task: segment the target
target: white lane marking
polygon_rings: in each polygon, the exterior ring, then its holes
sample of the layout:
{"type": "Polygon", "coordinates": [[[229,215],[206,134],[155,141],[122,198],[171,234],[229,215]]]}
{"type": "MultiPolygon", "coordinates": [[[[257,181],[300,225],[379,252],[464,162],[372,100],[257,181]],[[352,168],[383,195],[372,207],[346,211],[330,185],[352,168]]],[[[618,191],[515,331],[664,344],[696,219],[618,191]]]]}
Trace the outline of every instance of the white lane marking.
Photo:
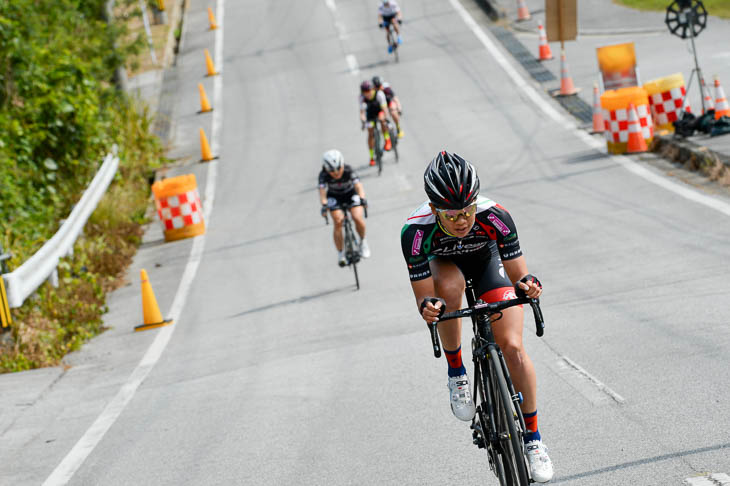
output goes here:
{"type": "Polygon", "coordinates": [[[327,6],[330,10],[334,15],[336,12],[336,7],[335,0],[325,0],[326,7],[327,6]]]}
{"type": "Polygon", "coordinates": [[[350,73],[356,77],[359,73],[359,68],[357,60],[354,55],[350,54],[349,53],[346,57],[346,59],[347,63],[350,69],[350,73]]]}
{"type": "MultiPolygon", "coordinates": [[[[67,484],[89,455],[95,448],[131,400],[141,384],[155,365],[166,347],[177,325],[173,324],[160,329],[144,356],[115,396],[85,433],[44,482],[43,486],[59,486],[67,484]]],[[[189,257],[172,305],[167,315],[176,321],[179,319],[201,260],[205,246],[205,235],[200,235],[194,239],[189,257]]],[[[222,74],[218,74],[214,84],[214,92],[215,108],[211,133],[212,147],[218,148],[222,113],[222,74]]],[[[214,199],[217,173],[217,161],[211,161],[208,166],[206,181],[204,217],[209,223],[214,199]]],[[[216,12],[219,28],[216,32],[216,59],[222,64],[222,47],[223,39],[222,32],[224,13],[224,0],[217,0],[216,12]]]]}
{"type": "Polygon", "coordinates": [[[730,486],[730,477],[728,474],[720,473],[713,473],[700,477],[688,478],[683,481],[684,484],[692,486],[730,486]]]}
{"type": "MultiPolygon", "coordinates": [[[[449,0],[452,6],[497,62],[513,81],[548,117],[557,122],[593,148],[602,149],[605,145],[600,141],[577,127],[576,123],[570,120],[560,113],[521,76],[458,0],[449,0]]],[[[622,156],[613,156],[613,159],[626,169],[654,184],[662,187],[689,200],[706,206],[730,217],[730,204],[703,194],[658,175],[639,165],[628,157],[622,156]]]]}
{"type": "Polygon", "coordinates": [[[560,358],[571,367],[586,378],[600,390],[610,396],[616,402],[621,404],[625,403],[625,399],[617,393],[593,376],[580,366],[563,354],[560,358]]]}

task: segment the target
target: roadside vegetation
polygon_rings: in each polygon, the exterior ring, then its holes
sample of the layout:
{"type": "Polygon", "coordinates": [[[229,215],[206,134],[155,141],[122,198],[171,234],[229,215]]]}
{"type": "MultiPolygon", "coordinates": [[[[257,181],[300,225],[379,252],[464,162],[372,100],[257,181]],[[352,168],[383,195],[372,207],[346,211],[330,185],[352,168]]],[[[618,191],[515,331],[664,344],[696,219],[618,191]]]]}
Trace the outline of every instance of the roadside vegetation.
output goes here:
{"type": "Polygon", "coordinates": [[[105,0],[14,0],[0,3],[0,245],[14,256],[8,263],[11,271],[21,265],[55,233],[61,221],[68,215],[114,143],[119,146],[120,165],[118,173],[75,246],[73,257],[64,259],[59,266],[59,288],[44,284],[21,308],[12,310],[13,325],[0,339],[0,372],[14,371],[58,364],[65,353],[78,349],[84,341],[101,332],[106,293],[120,285],[121,279],[139,243],[149,196],[149,179],[164,157],[160,142],[150,133],[151,117],[147,110],[116,89],[112,75],[119,65],[138,66],[137,56],[145,45],[142,35],[127,27],[140,24],[133,0],[117,0],[117,21],[109,26],[102,17],[105,0]]]}
{"type": "MultiPolygon", "coordinates": [[[[665,11],[666,9],[672,2],[671,0],[613,0],[617,3],[633,8],[644,10],[650,10],[665,11]]],[[[730,18],[730,1],[726,0],[701,0],[707,10],[709,15],[725,18],[730,18]]]]}

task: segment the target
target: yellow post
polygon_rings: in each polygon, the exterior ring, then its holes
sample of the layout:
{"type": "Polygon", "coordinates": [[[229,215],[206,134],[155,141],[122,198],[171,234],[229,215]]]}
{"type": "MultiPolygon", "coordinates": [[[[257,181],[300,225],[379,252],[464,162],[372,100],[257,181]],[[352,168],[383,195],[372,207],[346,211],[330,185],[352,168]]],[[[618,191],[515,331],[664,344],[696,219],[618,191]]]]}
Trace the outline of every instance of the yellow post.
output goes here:
{"type": "Polygon", "coordinates": [[[12,322],[11,316],[8,303],[7,296],[2,276],[0,274],[0,320],[3,328],[8,327],[12,322]]]}
{"type": "Polygon", "coordinates": [[[165,4],[164,0],[158,0],[158,8],[160,11],[164,11],[165,9],[165,4]]]}

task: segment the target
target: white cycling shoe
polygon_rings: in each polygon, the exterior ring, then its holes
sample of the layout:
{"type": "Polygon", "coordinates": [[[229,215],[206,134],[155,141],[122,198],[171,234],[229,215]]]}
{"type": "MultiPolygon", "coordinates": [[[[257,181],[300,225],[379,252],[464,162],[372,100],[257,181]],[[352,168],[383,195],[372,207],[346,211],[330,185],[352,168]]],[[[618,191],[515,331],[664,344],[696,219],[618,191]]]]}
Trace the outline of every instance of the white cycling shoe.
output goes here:
{"type": "Polygon", "coordinates": [[[364,258],[370,258],[371,254],[371,252],[369,248],[369,246],[366,239],[362,239],[360,243],[360,248],[361,256],[364,258]]]}
{"type": "Polygon", "coordinates": [[[343,251],[338,251],[338,264],[341,268],[342,267],[346,266],[347,262],[346,257],[343,251]]]}
{"type": "Polygon", "coordinates": [[[536,482],[541,483],[549,482],[552,478],[554,473],[552,462],[547,453],[547,448],[539,439],[526,443],[526,453],[530,469],[531,478],[536,482]]]}
{"type": "Polygon", "coordinates": [[[475,415],[475,405],[472,399],[470,391],[469,377],[465,374],[454,377],[449,377],[448,382],[448,386],[450,393],[450,401],[453,414],[459,419],[463,421],[471,421],[475,415]]]}

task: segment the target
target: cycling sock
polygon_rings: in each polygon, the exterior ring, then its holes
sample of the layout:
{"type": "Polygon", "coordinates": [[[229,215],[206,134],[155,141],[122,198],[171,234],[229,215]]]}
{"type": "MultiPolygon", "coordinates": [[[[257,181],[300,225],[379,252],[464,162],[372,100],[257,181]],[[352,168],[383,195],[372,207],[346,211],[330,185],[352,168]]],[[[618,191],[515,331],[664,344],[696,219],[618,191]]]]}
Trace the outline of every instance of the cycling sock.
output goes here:
{"type": "Polygon", "coordinates": [[[448,376],[453,377],[460,376],[466,374],[466,370],[464,366],[462,361],[461,350],[461,345],[457,350],[451,351],[444,349],[445,356],[447,360],[448,366],[448,376]]]}
{"type": "Polygon", "coordinates": [[[386,139],[387,141],[390,137],[389,133],[387,130],[384,134],[385,141],[386,139]]]}
{"type": "Polygon", "coordinates": [[[526,427],[526,431],[523,438],[525,443],[536,440],[541,440],[541,436],[538,429],[537,418],[537,410],[533,411],[535,412],[523,414],[525,422],[526,427]]]}
{"type": "Polygon", "coordinates": [[[371,160],[374,159],[374,149],[370,148],[372,149],[369,149],[370,158],[371,160]]]}

